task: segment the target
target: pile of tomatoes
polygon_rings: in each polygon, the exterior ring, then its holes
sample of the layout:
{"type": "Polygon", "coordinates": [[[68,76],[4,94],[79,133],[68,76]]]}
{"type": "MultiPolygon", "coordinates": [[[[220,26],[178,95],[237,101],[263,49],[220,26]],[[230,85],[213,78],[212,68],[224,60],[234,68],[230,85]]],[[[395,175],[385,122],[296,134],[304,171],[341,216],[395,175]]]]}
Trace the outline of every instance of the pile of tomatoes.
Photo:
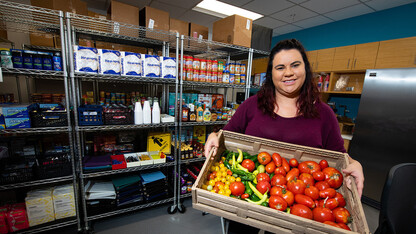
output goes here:
{"type": "MultiPolygon", "coordinates": [[[[267,203],[263,203],[271,208],[330,225],[348,230],[350,230],[347,224],[352,221],[351,213],[345,208],[346,202],[342,194],[336,190],[342,186],[343,180],[343,174],[335,168],[329,166],[327,160],[322,160],[318,163],[314,161],[307,161],[299,162],[294,157],[288,161],[277,153],[271,155],[266,152],[262,152],[257,155],[257,161],[254,159],[245,159],[241,162],[241,166],[247,169],[249,173],[256,173],[254,181],[229,181],[227,176],[214,178],[211,172],[212,180],[219,179],[224,185],[225,191],[221,192],[222,187],[218,186],[218,193],[239,198],[252,202],[250,199],[251,195],[246,193],[248,182],[256,193],[263,198],[267,197],[267,203]]],[[[223,157],[218,168],[226,168],[224,173],[220,175],[228,175],[234,177],[232,171],[221,165],[224,159],[223,157]]],[[[218,185],[210,180],[208,183],[215,187],[218,185]]]]}

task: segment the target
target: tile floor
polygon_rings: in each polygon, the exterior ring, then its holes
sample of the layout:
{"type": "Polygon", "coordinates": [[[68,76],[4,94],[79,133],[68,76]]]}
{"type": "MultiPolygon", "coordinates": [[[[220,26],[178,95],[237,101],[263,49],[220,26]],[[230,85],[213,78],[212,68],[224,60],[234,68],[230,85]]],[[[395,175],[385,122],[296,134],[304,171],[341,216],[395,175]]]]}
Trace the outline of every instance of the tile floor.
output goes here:
{"type": "MultiPolygon", "coordinates": [[[[100,234],[112,234],[116,233],[131,234],[144,233],[161,234],[165,233],[198,234],[218,234],[222,233],[220,217],[209,214],[203,215],[201,211],[193,209],[192,206],[191,199],[187,198],[184,202],[186,209],[186,213],[176,213],[171,215],[167,213],[167,208],[172,204],[167,204],[142,210],[132,213],[124,214],[95,221],[93,224],[94,232],[100,234]]],[[[371,233],[374,233],[378,225],[378,217],[379,211],[367,205],[363,205],[369,227],[371,233]]],[[[59,234],[74,233],[73,228],[71,232],[64,230],[59,234]]],[[[263,233],[261,230],[259,234],[263,233]]]]}

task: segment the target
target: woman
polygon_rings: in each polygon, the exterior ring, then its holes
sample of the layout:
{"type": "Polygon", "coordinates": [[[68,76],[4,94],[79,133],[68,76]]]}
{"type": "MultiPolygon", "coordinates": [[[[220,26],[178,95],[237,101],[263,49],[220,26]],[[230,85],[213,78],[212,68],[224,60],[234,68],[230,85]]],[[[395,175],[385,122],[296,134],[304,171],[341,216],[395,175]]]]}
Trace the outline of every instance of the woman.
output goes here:
{"type": "MultiPolygon", "coordinates": [[[[304,48],[300,42],[295,39],[280,41],[270,53],[265,82],[258,93],[245,101],[238,109],[230,121],[223,129],[226,130],[284,142],[331,150],[346,153],[336,117],[331,108],[320,100],[317,88],[313,81],[311,68],[304,48]]],[[[359,162],[349,157],[349,166],[342,171],[346,176],[347,187],[351,182],[349,175],[355,177],[358,193],[362,194],[364,178],[362,167],[359,162]]],[[[215,152],[219,144],[218,133],[211,133],[208,138],[205,147],[205,155],[209,154],[213,147],[215,152]]]]}

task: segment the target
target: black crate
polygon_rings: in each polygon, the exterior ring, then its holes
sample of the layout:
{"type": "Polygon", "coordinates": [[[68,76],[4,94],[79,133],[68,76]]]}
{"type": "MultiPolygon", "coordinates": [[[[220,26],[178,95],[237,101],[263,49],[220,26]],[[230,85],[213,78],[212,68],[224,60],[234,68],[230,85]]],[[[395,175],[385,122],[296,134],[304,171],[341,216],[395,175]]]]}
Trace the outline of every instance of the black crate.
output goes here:
{"type": "Polygon", "coordinates": [[[31,115],[31,123],[32,127],[52,127],[67,126],[68,124],[67,112],[65,110],[53,111],[40,110],[36,110],[31,112],[30,117],[31,115]]]}
{"type": "Polygon", "coordinates": [[[30,181],[34,179],[34,167],[36,163],[34,158],[15,157],[10,157],[0,161],[0,184],[9,184],[25,182],[30,181]]]}
{"type": "Polygon", "coordinates": [[[49,156],[45,158],[38,159],[38,164],[36,167],[36,177],[39,179],[45,179],[59,177],[67,176],[72,174],[72,166],[70,158],[70,155],[64,154],[59,154],[61,155],[49,156]]]}
{"type": "Polygon", "coordinates": [[[104,124],[107,125],[122,125],[133,124],[133,112],[130,108],[122,106],[110,106],[108,107],[104,107],[103,110],[103,114],[104,124]]]}

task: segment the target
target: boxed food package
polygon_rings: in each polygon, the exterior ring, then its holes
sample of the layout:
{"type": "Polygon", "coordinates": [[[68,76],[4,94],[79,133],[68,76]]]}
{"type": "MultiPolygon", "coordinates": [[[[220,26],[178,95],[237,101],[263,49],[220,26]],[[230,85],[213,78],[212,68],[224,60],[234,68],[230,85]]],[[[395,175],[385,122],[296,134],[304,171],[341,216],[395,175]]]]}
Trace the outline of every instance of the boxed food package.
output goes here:
{"type": "Polygon", "coordinates": [[[41,33],[30,33],[29,38],[30,36],[30,44],[36,46],[55,47],[55,41],[54,36],[53,34],[41,33]]]}
{"type": "Polygon", "coordinates": [[[128,52],[124,52],[124,50],[121,54],[122,71],[121,73],[122,75],[131,76],[142,76],[142,67],[143,69],[142,55],[138,53],[128,52]]]}
{"type": "Polygon", "coordinates": [[[54,209],[55,219],[59,219],[76,216],[76,214],[73,185],[71,184],[66,184],[68,185],[63,185],[55,187],[53,191],[53,203],[54,209]]]}
{"type": "MultiPolygon", "coordinates": [[[[162,30],[168,32],[169,30],[170,21],[170,17],[169,12],[164,11],[147,6],[140,10],[140,26],[145,27],[149,29],[155,29],[162,30]]],[[[160,34],[156,34],[151,32],[152,31],[146,31],[146,33],[145,37],[157,39],[162,40],[168,40],[168,36],[165,38],[160,38],[161,36],[160,34]]]]}
{"type": "Polygon", "coordinates": [[[252,25],[252,20],[238,15],[233,15],[214,22],[213,27],[213,31],[212,40],[215,41],[247,47],[251,47],[252,25]]]}
{"type": "Polygon", "coordinates": [[[23,104],[19,105],[9,105],[1,106],[0,108],[0,112],[6,119],[9,118],[29,118],[30,116],[30,111],[32,111],[35,107],[35,105],[33,104],[23,104]]]}
{"type": "Polygon", "coordinates": [[[25,128],[29,128],[31,127],[31,123],[29,118],[5,118],[5,125],[7,129],[16,129],[25,128]]]}
{"type": "Polygon", "coordinates": [[[212,107],[212,95],[210,94],[198,94],[198,102],[200,102],[206,104],[207,107],[210,108],[212,107]]]}
{"type": "Polygon", "coordinates": [[[204,144],[206,140],[207,135],[206,134],[206,126],[200,125],[202,126],[194,126],[193,131],[193,135],[195,139],[196,137],[196,140],[200,143],[204,144]]]}
{"type": "Polygon", "coordinates": [[[25,229],[29,228],[29,224],[26,212],[27,211],[23,208],[17,208],[9,210],[6,214],[7,224],[10,232],[14,232],[25,229]]]}
{"type": "Polygon", "coordinates": [[[208,39],[208,34],[209,30],[208,27],[207,27],[194,23],[190,22],[192,23],[189,23],[189,36],[194,38],[203,39],[208,39]]]}
{"type": "MultiPolygon", "coordinates": [[[[334,167],[340,171],[348,165],[348,155],[338,152],[315,148],[281,142],[246,135],[227,131],[220,131],[219,135],[220,145],[213,160],[206,160],[206,161],[192,188],[192,198],[193,208],[232,220],[252,226],[274,233],[352,233],[343,229],[273,209],[215,193],[202,189],[203,184],[207,181],[211,166],[220,160],[221,155],[226,149],[235,152],[239,149],[252,155],[261,152],[278,153],[284,158],[288,159],[295,158],[299,161],[304,161],[311,160],[317,162],[323,159],[327,160],[330,167],[334,167]]],[[[369,233],[369,230],[355,183],[352,181],[350,190],[344,183],[337,191],[343,195],[346,202],[346,208],[350,211],[353,221],[349,226],[353,233],[369,233]]]]}
{"type": "Polygon", "coordinates": [[[4,234],[8,233],[8,228],[6,218],[6,212],[8,211],[4,212],[0,211],[0,234],[4,234]]]}
{"type": "Polygon", "coordinates": [[[223,104],[224,100],[223,94],[212,94],[212,108],[216,109],[220,109],[224,107],[224,102],[223,104]]]}
{"type": "Polygon", "coordinates": [[[152,132],[154,133],[149,133],[147,143],[147,150],[148,152],[153,151],[160,151],[166,154],[170,154],[171,152],[171,133],[162,133],[152,132]]]}
{"type": "Polygon", "coordinates": [[[189,23],[184,21],[172,18],[170,18],[170,22],[169,31],[173,33],[179,33],[179,36],[182,35],[188,36],[189,34],[189,23]]]}
{"type": "MultiPolygon", "coordinates": [[[[118,22],[123,23],[134,25],[139,25],[139,8],[131,5],[112,0],[108,9],[107,14],[107,19],[118,22]]],[[[112,32],[118,34],[133,37],[139,37],[139,30],[136,28],[120,27],[120,25],[115,22],[112,32]]]]}
{"type": "Polygon", "coordinates": [[[152,77],[159,78],[161,73],[160,74],[161,70],[160,57],[156,55],[149,55],[145,54],[142,59],[143,63],[143,76],[146,77],[152,77]]]}
{"type": "Polygon", "coordinates": [[[44,189],[33,190],[29,191],[25,199],[27,214],[29,222],[30,227],[44,223],[54,221],[55,219],[55,215],[52,196],[52,188],[48,188],[44,189]]]}
{"type": "Polygon", "coordinates": [[[174,79],[176,78],[176,58],[170,57],[165,57],[161,56],[160,58],[161,68],[161,78],[165,78],[174,79]]]}
{"type": "Polygon", "coordinates": [[[98,59],[99,57],[98,65],[99,63],[98,72],[100,74],[105,74],[120,75],[121,73],[121,55],[120,51],[102,49],[98,49],[98,59]]]}
{"type": "Polygon", "coordinates": [[[99,61],[98,50],[95,48],[86,47],[78,46],[74,46],[74,62],[75,72],[79,72],[96,73],[98,72],[99,65],[99,61]]]}

